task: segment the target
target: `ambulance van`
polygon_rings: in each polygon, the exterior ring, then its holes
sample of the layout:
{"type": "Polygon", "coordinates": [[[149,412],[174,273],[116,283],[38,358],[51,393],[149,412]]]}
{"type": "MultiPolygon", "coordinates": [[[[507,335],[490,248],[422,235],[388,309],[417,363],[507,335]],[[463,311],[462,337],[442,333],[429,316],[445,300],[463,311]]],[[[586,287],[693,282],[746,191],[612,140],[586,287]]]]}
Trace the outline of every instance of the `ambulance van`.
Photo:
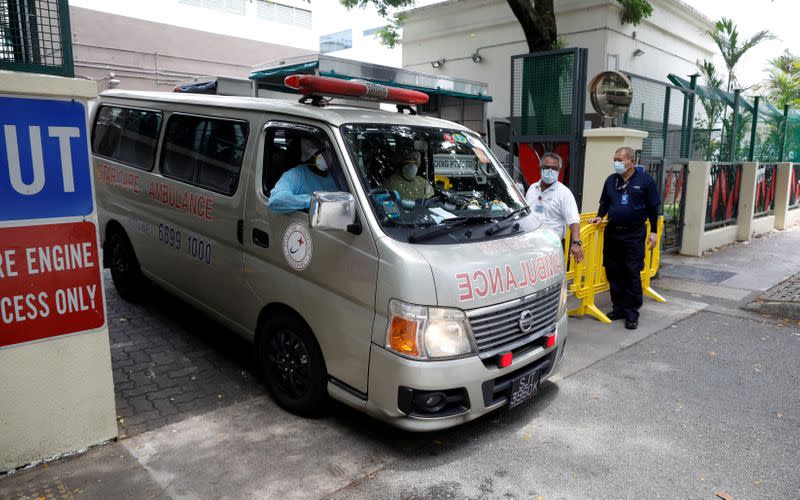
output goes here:
{"type": "MultiPolygon", "coordinates": [[[[268,389],[278,405],[301,416],[323,412],[329,396],[397,427],[414,431],[441,429],[463,423],[500,408],[517,406],[535,395],[540,383],[559,369],[567,337],[565,269],[561,241],[534,216],[508,174],[478,135],[455,123],[417,115],[403,102],[418,103],[418,92],[371,86],[365,94],[398,103],[398,112],[333,105],[317,94],[298,101],[114,90],[102,93],[92,117],[92,151],[104,262],[122,299],[142,300],[153,283],[167,290],[226,325],[218,334],[227,336],[230,330],[252,341],[268,389]],[[294,195],[308,206],[291,211],[270,209],[270,195],[284,174],[336,188],[294,195]],[[398,175],[417,187],[400,192],[398,175]]],[[[336,80],[350,100],[355,95],[344,80],[336,80]]]]}

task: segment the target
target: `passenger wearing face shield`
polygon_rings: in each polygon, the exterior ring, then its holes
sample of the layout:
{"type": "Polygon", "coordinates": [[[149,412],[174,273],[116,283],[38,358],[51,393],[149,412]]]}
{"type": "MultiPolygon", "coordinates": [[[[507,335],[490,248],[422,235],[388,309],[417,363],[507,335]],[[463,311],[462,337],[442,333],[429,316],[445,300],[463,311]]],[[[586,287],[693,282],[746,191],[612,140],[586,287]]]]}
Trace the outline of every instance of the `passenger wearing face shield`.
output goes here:
{"type": "Polygon", "coordinates": [[[301,145],[302,152],[301,157],[305,159],[302,163],[283,173],[278,181],[270,192],[268,207],[275,212],[284,214],[300,210],[307,210],[310,206],[311,192],[330,192],[339,190],[329,171],[325,158],[318,146],[308,139],[303,138],[301,145]]]}
{"type": "Polygon", "coordinates": [[[531,185],[526,194],[526,201],[533,211],[542,222],[553,230],[563,240],[565,236],[565,227],[569,225],[571,238],[570,251],[578,263],[584,259],[580,232],[580,217],[575,199],[571,191],[564,185],[558,181],[558,176],[562,166],[562,159],[557,153],[548,152],[541,157],[541,180],[531,185]]]}
{"type": "Polygon", "coordinates": [[[386,180],[384,187],[389,190],[396,191],[403,200],[407,200],[426,199],[434,196],[434,190],[432,185],[422,177],[417,175],[420,164],[420,155],[417,151],[409,150],[402,150],[395,154],[393,161],[397,171],[386,180]]]}

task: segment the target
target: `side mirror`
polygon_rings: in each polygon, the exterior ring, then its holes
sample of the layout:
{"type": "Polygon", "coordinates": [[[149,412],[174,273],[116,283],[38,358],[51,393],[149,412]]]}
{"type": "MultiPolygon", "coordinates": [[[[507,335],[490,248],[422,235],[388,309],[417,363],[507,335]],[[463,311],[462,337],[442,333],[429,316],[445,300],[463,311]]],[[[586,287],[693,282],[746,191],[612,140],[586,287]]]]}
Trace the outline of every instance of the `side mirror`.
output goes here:
{"type": "Polygon", "coordinates": [[[314,192],[311,196],[309,212],[309,224],[311,228],[323,230],[335,229],[342,230],[346,230],[353,225],[356,219],[355,201],[354,197],[350,193],[340,192],[314,192]]]}

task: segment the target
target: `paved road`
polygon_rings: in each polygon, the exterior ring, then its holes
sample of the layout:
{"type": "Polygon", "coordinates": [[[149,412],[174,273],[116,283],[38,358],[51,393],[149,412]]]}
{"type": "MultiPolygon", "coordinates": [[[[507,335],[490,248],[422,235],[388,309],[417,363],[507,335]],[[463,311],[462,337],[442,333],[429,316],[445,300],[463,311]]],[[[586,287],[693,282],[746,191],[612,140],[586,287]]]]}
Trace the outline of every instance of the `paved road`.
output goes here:
{"type": "Polygon", "coordinates": [[[107,309],[119,431],[121,437],[128,437],[219,408],[264,395],[265,389],[256,376],[250,345],[226,329],[165,292],[156,289],[145,303],[133,304],[120,299],[112,283],[109,271],[105,269],[104,276],[106,289],[107,309]]]}
{"type": "Polygon", "coordinates": [[[429,455],[399,460],[333,494],[337,498],[538,498],[713,498],[714,491],[725,491],[737,498],[800,498],[800,362],[800,328],[717,314],[701,312],[557,383],[544,385],[540,399],[521,411],[506,412],[475,425],[438,434],[439,445],[429,455]]]}

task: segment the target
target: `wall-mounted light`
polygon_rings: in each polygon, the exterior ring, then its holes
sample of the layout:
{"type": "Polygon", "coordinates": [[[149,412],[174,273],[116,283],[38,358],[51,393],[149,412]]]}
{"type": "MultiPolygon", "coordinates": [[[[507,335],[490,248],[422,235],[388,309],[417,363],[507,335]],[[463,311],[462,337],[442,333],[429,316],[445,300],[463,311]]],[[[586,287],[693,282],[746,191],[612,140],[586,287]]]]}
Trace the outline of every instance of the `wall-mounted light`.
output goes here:
{"type": "Polygon", "coordinates": [[[471,56],[472,60],[474,63],[478,63],[482,62],[482,58],[479,53],[476,52],[471,56]]]}
{"type": "Polygon", "coordinates": [[[115,87],[119,85],[120,84],[120,80],[116,78],[116,77],[115,73],[111,72],[109,73],[108,82],[108,86],[111,87],[115,87]]]}
{"type": "Polygon", "coordinates": [[[432,61],[431,64],[433,68],[439,68],[445,63],[445,59],[444,58],[434,61],[432,61]]]}
{"type": "Polygon", "coordinates": [[[645,53],[642,49],[638,48],[633,52],[633,56],[636,57],[643,55],[645,53]]]}

